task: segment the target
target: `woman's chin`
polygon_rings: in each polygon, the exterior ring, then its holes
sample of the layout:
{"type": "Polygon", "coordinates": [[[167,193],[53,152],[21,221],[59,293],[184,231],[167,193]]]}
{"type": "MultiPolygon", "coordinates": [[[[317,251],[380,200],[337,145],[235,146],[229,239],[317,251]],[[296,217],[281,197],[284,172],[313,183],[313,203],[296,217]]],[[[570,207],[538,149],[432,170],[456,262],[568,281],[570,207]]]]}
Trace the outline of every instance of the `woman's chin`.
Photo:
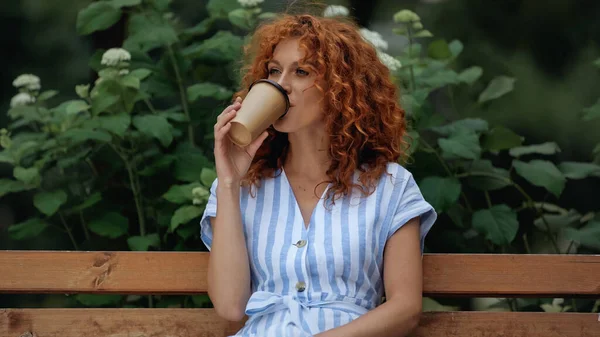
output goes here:
{"type": "Polygon", "coordinates": [[[294,127],[293,123],[290,123],[290,120],[286,119],[287,116],[283,116],[285,117],[274,122],[273,124],[273,128],[277,131],[283,133],[289,133],[295,131],[296,128],[294,127]]]}

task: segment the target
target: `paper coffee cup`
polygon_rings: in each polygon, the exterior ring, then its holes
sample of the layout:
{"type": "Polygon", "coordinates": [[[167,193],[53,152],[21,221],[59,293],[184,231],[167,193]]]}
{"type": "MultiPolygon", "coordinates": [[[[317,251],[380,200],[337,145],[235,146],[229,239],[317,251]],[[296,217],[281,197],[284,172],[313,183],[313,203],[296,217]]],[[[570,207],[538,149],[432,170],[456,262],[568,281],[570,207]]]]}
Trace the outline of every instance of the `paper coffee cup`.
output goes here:
{"type": "Polygon", "coordinates": [[[276,82],[266,79],[256,80],[250,87],[249,91],[235,117],[231,122],[231,128],[228,134],[231,140],[239,146],[247,146],[258,137],[271,125],[278,119],[284,116],[287,112],[290,105],[289,98],[285,90],[276,82]]]}

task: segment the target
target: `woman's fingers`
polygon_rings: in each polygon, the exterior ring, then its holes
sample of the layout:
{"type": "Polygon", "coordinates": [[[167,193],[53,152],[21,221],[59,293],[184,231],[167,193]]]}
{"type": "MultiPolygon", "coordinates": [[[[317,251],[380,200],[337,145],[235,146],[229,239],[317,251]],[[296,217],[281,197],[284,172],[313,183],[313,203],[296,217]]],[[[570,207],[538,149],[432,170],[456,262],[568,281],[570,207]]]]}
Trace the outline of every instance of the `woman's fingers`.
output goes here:
{"type": "Polygon", "coordinates": [[[257,151],[260,147],[261,145],[267,137],[269,132],[265,131],[259,136],[259,137],[250,144],[248,146],[247,151],[248,149],[248,154],[252,157],[254,157],[257,151]]]}
{"type": "Polygon", "coordinates": [[[219,131],[219,130],[225,126],[230,120],[234,118],[237,111],[241,106],[241,104],[236,102],[232,105],[228,106],[217,118],[217,122],[214,126],[214,130],[215,136],[219,131]]]}

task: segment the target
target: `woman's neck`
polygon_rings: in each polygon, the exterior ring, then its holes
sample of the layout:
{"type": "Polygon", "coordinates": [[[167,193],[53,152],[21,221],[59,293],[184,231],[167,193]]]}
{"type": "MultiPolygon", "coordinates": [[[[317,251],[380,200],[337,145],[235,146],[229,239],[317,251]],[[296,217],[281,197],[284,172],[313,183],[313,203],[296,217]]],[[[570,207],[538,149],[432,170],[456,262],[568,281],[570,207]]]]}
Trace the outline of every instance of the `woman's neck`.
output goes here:
{"type": "Polygon", "coordinates": [[[329,167],[331,162],[329,154],[329,140],[324,129],[314,129],[303,132],[289,133],[288,138],[289,144],[288,151],[284,165],[287,174],[291,174],[295,176],[301,176],[310,180],[319,181],[327,179],[326,172],[329,167]]]}

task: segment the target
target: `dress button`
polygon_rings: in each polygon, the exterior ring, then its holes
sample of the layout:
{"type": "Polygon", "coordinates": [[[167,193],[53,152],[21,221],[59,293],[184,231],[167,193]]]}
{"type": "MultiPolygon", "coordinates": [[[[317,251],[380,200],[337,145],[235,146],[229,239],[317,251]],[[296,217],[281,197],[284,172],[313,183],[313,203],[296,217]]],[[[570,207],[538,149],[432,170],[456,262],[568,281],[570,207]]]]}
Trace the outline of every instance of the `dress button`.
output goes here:
{"type": "Polygon", "coordinates": [[[297,241],[294,245],[298,248],[301,248],[305,246],[307,242],[306,240],[301,240],[297,241]]]}
{"type": "Polygon", "coordinates": [[[296,283],[296,289],[298,292],[302,292],[305,291],[306,287],[306,286],[305,282],[301,282],[303,281],[296,283]]]}

